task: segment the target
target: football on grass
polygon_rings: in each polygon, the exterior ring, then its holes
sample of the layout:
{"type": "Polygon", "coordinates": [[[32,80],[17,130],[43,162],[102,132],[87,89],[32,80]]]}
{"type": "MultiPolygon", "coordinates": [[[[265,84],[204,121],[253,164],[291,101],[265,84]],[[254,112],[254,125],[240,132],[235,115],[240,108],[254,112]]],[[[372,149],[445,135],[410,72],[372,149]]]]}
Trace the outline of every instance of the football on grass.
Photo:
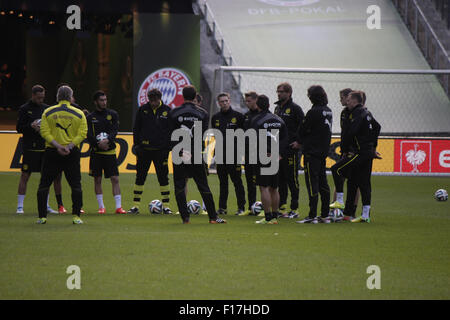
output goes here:
{"type": "Polygon", "coordinates": [[[330,211],[329,216],[333,222],[337,222],[342,220],[344,217],[343,211],[340,209],[333,209],[331,210],[330,211]]]}
{"type": "Polygon", "coordinates": [[[437,201],[447,201],[448,199],[448,194],[446,190],[444,189],[440,189],[435,192],[434,196],[437,201]]]}
{"type": "Polygon", "coordinates": [[[263,211],[263,207],[262,202],[258,201],[254,203],[251,207],[251,211],[253,215],[257,215],[261,213],[263,211]]]}
{"type": "Polygon", "coordinates": [[[187,203],[187,207],[189,214],[193,214],[195,215],[199,214],[201,207],[200,203],[196,200],[192,200],[187,203]]]}
{"type": "Polygon", "coordinates": [[[162,210],[163,210],[163,206],[161,201],[159,200],[154,200],[149,203],[149,210],[151,214],[161,214],[162,210]]]}

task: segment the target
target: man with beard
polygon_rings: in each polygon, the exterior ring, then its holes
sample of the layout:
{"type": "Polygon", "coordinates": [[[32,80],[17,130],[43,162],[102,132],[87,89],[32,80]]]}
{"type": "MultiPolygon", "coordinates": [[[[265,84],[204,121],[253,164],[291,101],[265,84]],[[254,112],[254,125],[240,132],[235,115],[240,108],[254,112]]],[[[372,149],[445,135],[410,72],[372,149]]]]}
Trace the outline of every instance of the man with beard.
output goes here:
{"type": "Polygon", "coordinates": [[[298,132],[299,128],[302,123],[304,116],[303,110],[300,106],[293,102],[292,95],[292,87],[289,83],[285,82],[278,85],[277,90],[278,99],[274,114],[278,115],[283,120],[287,127],[289,139],[286,154],[287,156],[280,161],[279,183],[280,203],[280,213],[287,218],[298,218],[298,213],[299,188],[298,173],[300,163],[298,139],[298,132]],[[287,206],[288,186],[291,196],[290,211],[287,213],[287,206]]]}

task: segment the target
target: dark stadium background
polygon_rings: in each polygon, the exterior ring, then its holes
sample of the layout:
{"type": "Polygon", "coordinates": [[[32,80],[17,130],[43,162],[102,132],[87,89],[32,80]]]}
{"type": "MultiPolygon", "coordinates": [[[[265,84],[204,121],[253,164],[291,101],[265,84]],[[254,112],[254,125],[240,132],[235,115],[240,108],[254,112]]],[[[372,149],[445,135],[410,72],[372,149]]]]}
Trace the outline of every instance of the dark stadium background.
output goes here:
{"type": "Polygon", "coordinates": [[[0,129],[15,129],[16,111],[30,96],[31,87],[38,82],[46,88],[46,103],[51,105],[55,102],[56,87],[60,82],[72,85],[77,103],[91,111],[93,108],[92,95],[95,90],[102,89],[107,92],[110,106],[118,111],[121,119],[121,131],[132,131],[133,110],[136,106],[133,99],[133,55],[135,51],[133,47],[133,14],[155,15],[155,19],[149,18],[151,31],[144,34],[145,40],[139,45],[143,48],[152,41],[162,44],[150,60],[147,52],[143,49],[139,54],[147,55],[144,68],[138,68],[138,72],[146,72],[162,62],[160,58],[174,61],[174,56],[166,53],[180,50],[181,40],[198,39],[193,49],[198,58],[192,63],[179,56],[181,63],[194,74],[193,83],[199,87],[199,40],[198,17],[193,15],[191,0],[173,1],[114,1],[110,0],[90,1],[59,1],[55,0],[33,1],[1,1],[0,2],[0,37],[2,41],[2,50],[0,50],[0,64],[7,63],[11,76],[8,86],[7,105],[12,112],[1,112],[0,129]],[[69,31],[66,27],[67,7],[74,4],[80,6],[82,14],[81,23],[81,31],[69,31]],[[163,25],[158,15],[162,13],[168,13],[171,17],[170,24],[163,25]],[[182,28],[188,18],[197,22],[197,28],[182,28]],[[169,39],[166,32],[174,34],[174,30],[179,30],[178,35],[169,39]],[[159,21],[161,25],[155,25],[155,21],[159,21]]]}

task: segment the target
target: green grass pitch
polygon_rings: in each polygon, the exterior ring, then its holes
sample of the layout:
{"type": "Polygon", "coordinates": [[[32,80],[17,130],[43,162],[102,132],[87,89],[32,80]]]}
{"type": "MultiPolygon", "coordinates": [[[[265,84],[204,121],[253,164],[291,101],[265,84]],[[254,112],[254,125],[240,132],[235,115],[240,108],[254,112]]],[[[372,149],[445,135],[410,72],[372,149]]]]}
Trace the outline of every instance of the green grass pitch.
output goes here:
{"type": "MultiPolygon", "coordinates": [[[[439,203],[433,199],[433,192],[440,188],[450,189],[450,179],[417,177],[373,177],[373,224],[298,225],[293,220],[281,219],[279,225],[255,225],[255,217],[237,217],[231,214],[226,217],[229,223],[225,225],[209,225],[207,217],[202,215],[192,217],[190,225],[182,225],[179,216],[148,215],[147,203],[160,197],[156,176],[149,175],[143,197],[142,212],[139,216],[117,215],[111,213],[114,205],[109,181],[104,181],[105,204],[109,213],[103,216],[96,214],[97,208],[92,179],[83,173],[84,209],[88,212],[83,217],[85,225],[72,225],[70,215],[50,215],[46,225],[36,225],[36,192],[39,174],[32,175],[28,186],[24,216],[15,215],[18,173],[0,173],[0,299],[450,299],[450,201],[439,203]],[[81,270],[81,290],[69,290],[66,286],[68,265],[78,265],[81,270]],[[369,275],[366,268],[371,265],[379,265],[381,273],[381,290],[369,290],[366,285],[369,275]]],[[[122,174],[120,177],[124,209],[130,209],[134,174],[122,174]]],[[[306,190],[301,176],[301,218],[307,214],[306,190]]],[[[209,180],[217,205],[218,195],[217,175],[210,175],[209,180]]],[[[71,207],[70,190],[64,180],[63,197],[66,207],[71,207]]],[[[229,213],[235,212],[234,190],[230,181],[229,213]]],[[[188,200],[201,198],[191,180],[188,200]]],[[[177,210],[171,180],[171,209],[177,210]]],[[[53,189],[50,194],[51,205],[56,208],[53,189]]]]}

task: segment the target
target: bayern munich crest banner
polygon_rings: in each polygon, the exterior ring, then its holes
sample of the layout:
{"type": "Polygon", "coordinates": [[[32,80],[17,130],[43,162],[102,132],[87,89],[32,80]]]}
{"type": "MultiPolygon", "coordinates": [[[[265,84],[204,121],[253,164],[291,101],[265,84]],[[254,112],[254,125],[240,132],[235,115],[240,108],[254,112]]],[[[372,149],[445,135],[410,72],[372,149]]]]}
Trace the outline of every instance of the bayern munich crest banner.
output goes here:
{"type": "Polygon", "coordinates": [[[138,13],[134,17],[134,114],[139,107],[148,102],[147,92],[155,87],[161,91],[163,102],[174,109],[183,103],[182,92],[183,87],[191,84],[199,88],[200,82],[200,21],[198,16],[187,14],[148,14],[138,13]]]}

